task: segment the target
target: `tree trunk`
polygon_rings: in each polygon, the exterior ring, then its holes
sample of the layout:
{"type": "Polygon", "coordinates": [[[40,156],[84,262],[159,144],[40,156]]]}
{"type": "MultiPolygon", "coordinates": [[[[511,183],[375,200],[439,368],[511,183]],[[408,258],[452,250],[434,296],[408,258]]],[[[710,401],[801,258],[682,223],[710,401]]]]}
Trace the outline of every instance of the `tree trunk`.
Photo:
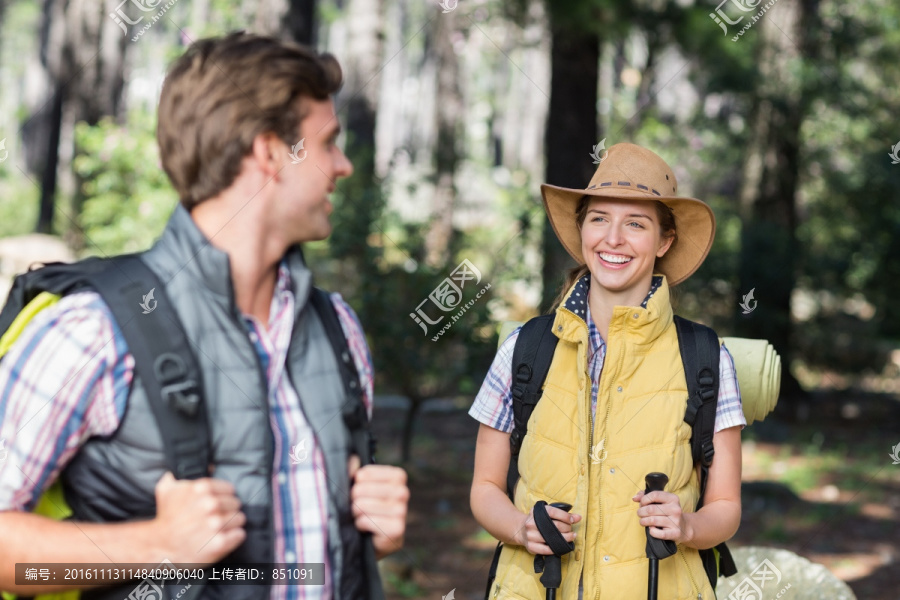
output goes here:
{"type": "Polygon", "coordinates": [[[315,15],[316,9],[316,0],[289,0],[288,8],[281,21],[282,37],[314,48],[317,40],[315,15]]]}
{"type": "Polygon", "coordinates": [[[339,55],[347,57],[343,62],[345,83],[337,99],[337,112],[345,115],[347,136],[346,153],[353,164],[354,174],[340,183],[333,221],[335,225],[330,244],[331,250],[335,256],[345,259],[347,270],[341,273],[348,282],[358,277],[361,272],[371,266],[371,249],[367,243],[369,234],[373,231],[381,212],[382,196],[375,172],[375,157],[376,109],[380,85],[379,73],[382,67],[383,47],[382,0],[350,0],[345,8],[343,23],[345,29],[346,47],[339,55]]]}
{"type": "Polygon", "coordinates": [[[421,397],[408,396],[410,403],[409,407],[405,416],[402,434],[401,460],[403,464],[408,464],[411,458],[411,446],[416,418],[424,401],[421,397]]]}
{"type": "Polygon", "coordinates": [[[37,76],[44,82],[45,93],[31,103],[33,112],[22,128],[28,168],[39,176],[41,183],[41,204],[36,231],[51,232],[59,178],[70,183],[66,193],[74,198],[73,212],[70,216],[70,233],[77,242],[82,237],[77,226],[80,207],[79,182],[70,176],[72,148],[60,149],[60,143],[72,143],[74,123],[81,121],[94,125],[104,116],[120,116],[123,112],[124,68],[125,52],[130,39],[109,15],[115,7],[110,0],[98,3],[93,0],[45,0],[41,28],[40,69],[44,72],[37,76]]]}
{"type": "Polygon", "coordinates": [[[740,266],[741,296],[754,290],[755,309],[747,315],[740,315],[737,329],[745,336],[768,339],[779,353],[783,360],[781,395],[786,399],[801,397],[804,393],[789,369],[793,357],[792,342],[791,295],[796,282],[796,263],[797,195],[800,152],[800,129],[805,115],[807,99],[795,69],[796,63],[816,51],[814,31],[818,16],[818,0],[804,0],[798,4],[788,4],[763,16],[759,31],[763,38],[759,60],[760,82],[752,122],[752,131],[745,164],[740,195],[740,209],[743,222],[740,266]],[[798,39],[800,48],[792,41],[798,39]]]}
{"type": "Polygon", "coordinates": [[[434,149],[435,175],[435,188],[430,226],[426,238],[426,263],[440,270],[447,262],[453,233],[453,216],[456,191],[454,182],[459,156],[457,147],[463,110],[463,100],[459,82],[459,64],[451,37],[458,29],[455,10],[433,20],[433,48],[437,64],[436,72],[437,84],[436,88],[435,119],[437,139],[434,149]]]}
{"type": "MultiPolygon", "coordinates": [[[[593,145],[598,143],[596,113],[600,40],[597,34],[578,30],[555,21],[551,13],[551,81],[550,104],[546,130],[546,181],[551,184],[577,188],[586,188],[594,169],[590,155],[593,145]]],[[[548,220],[545,220],[543,242],[544,263],[542,271],[543,284],[541,310],[546,313],[556,295],[568,268],[576,265],[559,242],[548,220]]]]}

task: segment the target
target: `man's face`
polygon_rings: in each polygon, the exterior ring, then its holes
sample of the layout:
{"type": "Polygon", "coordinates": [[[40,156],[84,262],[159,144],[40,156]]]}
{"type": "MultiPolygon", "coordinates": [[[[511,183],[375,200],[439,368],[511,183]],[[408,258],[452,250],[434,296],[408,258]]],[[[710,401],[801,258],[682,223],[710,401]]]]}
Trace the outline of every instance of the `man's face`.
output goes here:
{"type": "Polygon", "coordinates": [[[290,244],[325,239],[333,231],[328,217],[334,208],[327,195],[334,191],[338,178],[350,176],[353,171],[352,164],[336,144],[340,128],[331,100],[315,101],[306,99],[307,115],[301,123],[297,138],[292,147],[286,148],[287,155],[285,163],[279,174],[279,192],[274,201],[272,226],[286,236],[285,243],[290,244]]]}

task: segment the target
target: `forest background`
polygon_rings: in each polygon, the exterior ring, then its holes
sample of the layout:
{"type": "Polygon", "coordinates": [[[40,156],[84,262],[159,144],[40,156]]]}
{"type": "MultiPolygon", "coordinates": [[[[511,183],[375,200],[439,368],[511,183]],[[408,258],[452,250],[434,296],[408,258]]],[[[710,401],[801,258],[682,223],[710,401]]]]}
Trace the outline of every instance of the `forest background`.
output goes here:
{"type": "Polygon", "coordinates": [[[155,137],[156,103],[166,65],[194,39],[242,29],[298,41],[335,54],[345,69],[345,84],[335,101],[344,130],[340,142],[355,165],[355,175],[337,185],[333,236],[306,249],[320,285],[342,293],[356,309],[368,334],[376,367],[382,460],[408,466],[413,492],[410,544],[386,576],[393,595],[417,597],[455,589],[475,599],[483,582],[491,541],[470,518],[466,496],[476,424],[464,415],[494,355],[499,321],[525,319],[546,310],[571,262],[549,229],[540,204],[540,182],[583,188],[610,145],[627,140],[653,149],[675,168],[680,194],[704,199],[716,211],[717,236],[708,260],[677,292],[678,313],[712,325],[722,335],[767,338],[786,365],[777,415],[745,431],[745,522],[737,542],[785,546],[826,565],[865,598],[896,598],[900,494],[898,447],[900,440],[900,132],[900,4],[886,0],[724,0],[460,0],[255,0],[238,3],[215,0],[0,0],[0,237],[38,233],[57,235],[76,257],[142,250],[155,240],[177,200],[159,165],[155,137]]]}

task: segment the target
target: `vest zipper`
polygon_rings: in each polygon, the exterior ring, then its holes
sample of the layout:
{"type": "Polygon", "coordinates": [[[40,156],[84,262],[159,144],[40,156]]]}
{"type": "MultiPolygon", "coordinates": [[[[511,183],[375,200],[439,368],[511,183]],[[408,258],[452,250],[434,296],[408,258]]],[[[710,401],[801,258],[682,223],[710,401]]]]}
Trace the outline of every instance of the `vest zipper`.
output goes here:
{"type": "Polygon", "coordinates": [[[702,594],[701,594],[694,578],[688,562],[683,552],[683,548],[679,546],[678,553],[682,560],[684,564],[690,580],[692,587],[692,591],[697,592],[697,599],[702,600],[702,594]]]}
{"type": "MultiPolygon", "coordinates": [[[[603,473],[604,467],[603,462],[608,455],[609,448],[607,447],[608,435],[608,426],[611,409],[612,399],[610,390],[608,399],[606,403],[606,410],[604,418],[604,436],[603,440],[604,454],[603,459],[600,463],[598,481],[598,486],[601,491],[598,495],[598,508],[597,513],[598,525],[597,540],[596,547],[600,550],[600,541],[602,534],[602,489],[603,473]]],[[[595,600],[600,600],[600,589],[598,584],[595,600]]],[[[615,372],[618,373],[621,369],[621,364],[623,359],[620,359],[615,372]]],[[[607,341],[607,352],[606,359],[609,359],[609,344],[607,341]]],[[[599,383],[598,381],[598,404],[599,402],[599,383]]],[[[610,385],[609,390],[613,389],[610,385]]]]}

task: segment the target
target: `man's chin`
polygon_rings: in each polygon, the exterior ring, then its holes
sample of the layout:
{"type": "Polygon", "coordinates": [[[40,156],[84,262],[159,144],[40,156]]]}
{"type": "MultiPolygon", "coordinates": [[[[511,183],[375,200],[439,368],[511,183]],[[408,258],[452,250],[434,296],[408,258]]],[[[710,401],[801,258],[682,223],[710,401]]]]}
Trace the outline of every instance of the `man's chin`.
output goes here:
{"type": "Polygon", "coordinates": [[[302,243],[322,241],[328,239],[332,233],[333,229],[330,223],[327,223],[322,226],[317,228],[313,231],[309,231],[297,238],[296,243],[302,243]]]}

